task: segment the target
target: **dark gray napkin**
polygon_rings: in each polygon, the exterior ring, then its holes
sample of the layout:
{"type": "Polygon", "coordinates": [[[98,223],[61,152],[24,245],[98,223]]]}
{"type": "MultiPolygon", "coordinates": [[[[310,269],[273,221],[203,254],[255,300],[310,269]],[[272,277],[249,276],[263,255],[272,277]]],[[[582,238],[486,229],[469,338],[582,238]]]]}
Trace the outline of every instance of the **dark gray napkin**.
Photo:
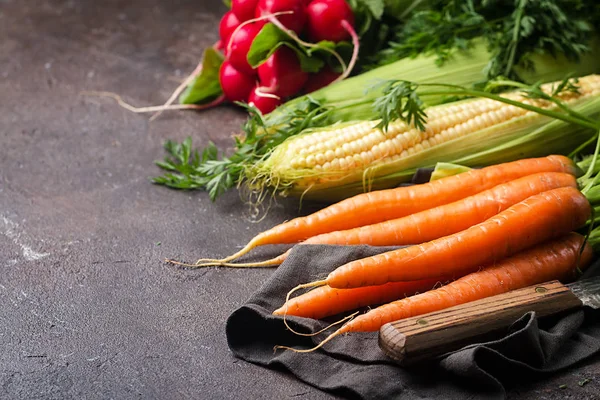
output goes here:
{"type": "MultiPolygon", "coordinates": [[[[401,368],[388,359],[378,347],[378,332],[353,333],[333,340],[318,351],[302,354],[280,350],[273,352],[274,345],[283,345],[310,348],[324,338],[326,334],[311,338],[295,335],[285,327],[281,317],[275,317],[270,313],[283,304],[287,292],[296,285],[324,277],[336,267],[352,260],[373,255],[391,249],[360,246],[299,245],[295,247],[288,258],[273,274],[260,290],[229,317],[226,328],[228,343],[234,355],[244,360],[270,368],[288,371],[304,382],[325,391],[348,398],[381,399],[396,398],[401,395],[403,399],[425,398],[463,399],[473,397],[480,399],[504,399],[506,387],[524,380],[538,379],[544,375],[567,367],[600,352],[600,311],[585,309],[538,321],[533,313],[526,314],[508,329],[505,336],[495,341],[469,346],[428,364],[410,368],[401,368]]],[[[326,326],[327,322],[288,316],[288,323],[297,331],[312,332],[326,326]]],[[[597,263],[587,271],[593,273],[600,268],[597,263]]]]}

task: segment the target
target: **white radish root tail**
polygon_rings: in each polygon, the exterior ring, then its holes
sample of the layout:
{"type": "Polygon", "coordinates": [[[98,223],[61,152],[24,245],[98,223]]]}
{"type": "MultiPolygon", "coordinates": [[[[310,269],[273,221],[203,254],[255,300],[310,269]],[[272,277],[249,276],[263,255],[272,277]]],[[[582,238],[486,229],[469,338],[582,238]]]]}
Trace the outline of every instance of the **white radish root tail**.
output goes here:
{"type": "MultiPolygon", "coordinates": [[[[202,73],[203,65],[203,61],[202,59],[194,70],[176,89],[169,98],[164,104],[163,106],[167,107],[171,105],[177,98],[188,86],[194,79],[197,76],[202,73]]],[[[162,110],[155,113],[149,120],[152,121],[159,117],[163,111],[162,110]]]]}
{"type": "MultiPolygon", "coordinates": [[[[152,112],[156,113],[150,118],[150,122],[156,119],[162,112],[172,110],[184,110],[188,109],[199,110],[210,108],[223,103],[225,99],[224,96],[220,96],[212,102],[203,105],[189,104],[172,105],[178,97],[202,71],[203,67],[203,60],[201,60],[194,70],[175,90],[164,104],[155,106],[137,107],[126,102],[117,94],[110,92],[92,91],[82,92],[83,95],[87,95],[113,98],[122,107],[134,113],[147,113],[152,112]]],[[[217,48],[218,42],[213,45],[213,48],[217,48]]]]}
{"type": "Polygon", "coordinates": [[[352,39],[353,47],[353,53],[350,61],[347,68],[344,71],[334,82],[340,81],[348,77],[351,73],[355,66],[358,59],[360,46],[360,41],[358,35],[352,26],[348,21],[344,20],[341,23],[342,27],[349,33],[352,39]]]}
{"type": "Polygon", "coordinates": [[[79,93],[82,95],[87,96],[106,97],[114,99],[118,105],[127,110],[134,113],[143,113],[160,112],[172,110],[201,110],[210,108],[225,102],[225,97],[221,96],[209,103],[201,105],[195,104],[186,104],[166,105],[139,107],[134,106],[124,101],[121,96],[113,92],[97,91],[86,91],[79,93]]]}

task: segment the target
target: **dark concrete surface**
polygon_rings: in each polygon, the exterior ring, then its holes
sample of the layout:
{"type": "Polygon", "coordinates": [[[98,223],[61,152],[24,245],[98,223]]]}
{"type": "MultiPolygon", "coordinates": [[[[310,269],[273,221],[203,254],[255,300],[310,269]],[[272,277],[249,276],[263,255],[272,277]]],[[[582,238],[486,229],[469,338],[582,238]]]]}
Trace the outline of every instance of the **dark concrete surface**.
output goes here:
{"type": "MultiPolygon", "coordinates": [[[[267,270],[210,269],[186,272],[161,263],[164,256],[187,259],[228,255],[261,230],[298,214],[297,204],[292,200],[273,205],[266,219],[254,224],[247,217],[247,209],[234,191],[213,205],[205,193],[178,192],[149,184],[148,177],[159,172],[152,161],[163,156],[162,143],[167,138],[180,140],[191,134],[198,145],[211,140],[225,147],[244,119],[242,112],[225,107],[201,113],[167,113],[154,122],[119,108],[109,99],[80,96],[85,89],[117,92],[136,105],[160,104],[198,61],[203,49],[217,40],[218,17],[225,11],[220,0],[140,0],[68,1],[0,0],[0,398],[30,399],[229,398],[244,399],[333,398],[282,373],[271,371],[235,359],[228,350],[224,330],[225,318],[246,300],[272,272],[267,270]]],[[[600,360],[596,359],[574,369],[511,391],[510,398],[596,398],[600,392],[600,360]],[[582,387],[577,383],[587,378],[591,381],[582,387]]]]}

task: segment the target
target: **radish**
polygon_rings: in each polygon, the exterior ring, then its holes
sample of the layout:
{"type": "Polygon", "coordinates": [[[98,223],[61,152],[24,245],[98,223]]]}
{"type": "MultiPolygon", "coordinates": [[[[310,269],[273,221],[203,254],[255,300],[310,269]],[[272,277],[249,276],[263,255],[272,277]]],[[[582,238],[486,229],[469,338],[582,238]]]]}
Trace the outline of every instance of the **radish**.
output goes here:
{"type": "Polygon", "coordinates": [[[346,21],[352,28],[354,25],[354,15],[352,10],[345,0],[314,0],[307,6],[307,32],[310,39],[315,42],[326,40],[337,42],[345,40],[351,37],[351,33],[343,26],[342,21],[346,21]]]}
{"type": "Polygon", "coordinates": [[[237,16],[232,12],[228,10],[223,16],[220,22],[219,27],[219,34],[221,39],[221,43],[228,43],[229,39],[231,35],[240,24],[241,23],[237,16]]]}
{"type": "Polygon", "coordinates": [[[277,19],[287,28],[299,34],[302,32],[307,18],[305,0],[259,0],[255,12],[255,17],[258,18],[264,17],[277,12],[293,12],[293,14],[289,14],[278,16],[277,19]]]}
{"type": "Polygon", "coordinates": [[[310,74],[307,82],[304,88],[305,93],[310,93],[315,91],[328,85],[336,80],[341,74],[334,71],[329,67],[325,67],[318,72],[314,74],[310,74]]]}
{"type": "Polygon", "coordinates": [[[252,90],[248,99],[248,105],[254,105],[263,114],[267,114],[274,110],[278,106],[282,103],[281,99],[274,95],[262,92],[258,86],[252,90]]]}
{"type": "Polygon", "coordinates": [[[261,90],[265,92],[275,94],[280,97],[285,98],[297,94],[308,80],[308,74],[301,69],[300,63],[295,52],[288,47],[282,46],[277,50],[262,64],[257,68],[260,81],[262,86],[261,90]]]}
{"type": "Polygon", "coordinates": [[[254,40],[260,31],[260,26],[254,23],[245,23],[238,28],[232,35],[228,46],[226,55],[231,64],[234,68],[243,73],[254,75],[255,72],[248,62],[247,55],[254,40]]]}
{"type": "Polygon", "coordinates": [[[231,5],[231,10],[241,23],[242,22],[252,19],[254,17],[255,11],[258,1],[259,0],[232,0],[231,5]]]}
{"type": "Polygon", "coordinates": [[[256,83],[254,77],[243,73],[233,67],[229,61],[224,61],[220,69],[219,78],[222,89],[226,99],[231,102],[240,101],[246,101],[254,88],[256,83]]]}

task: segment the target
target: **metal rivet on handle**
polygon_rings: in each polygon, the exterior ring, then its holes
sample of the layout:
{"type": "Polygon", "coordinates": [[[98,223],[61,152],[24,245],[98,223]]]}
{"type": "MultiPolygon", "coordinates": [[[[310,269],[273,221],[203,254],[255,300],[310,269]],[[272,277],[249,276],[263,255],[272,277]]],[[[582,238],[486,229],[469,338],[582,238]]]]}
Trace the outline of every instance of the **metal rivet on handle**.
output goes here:
{"type": "Polygon", "coordinates": [[[537,293],[544,293],[548,291],[549,290],[544,287],[536,287],[535,290],[537,293]]]}
{"type": "Polygon", "coordinates": [[[428,323],[429,322],[425,319],[419,319],[415,322],[417,322],[417,324],[422,325],[427,325],[428,323]]]}

